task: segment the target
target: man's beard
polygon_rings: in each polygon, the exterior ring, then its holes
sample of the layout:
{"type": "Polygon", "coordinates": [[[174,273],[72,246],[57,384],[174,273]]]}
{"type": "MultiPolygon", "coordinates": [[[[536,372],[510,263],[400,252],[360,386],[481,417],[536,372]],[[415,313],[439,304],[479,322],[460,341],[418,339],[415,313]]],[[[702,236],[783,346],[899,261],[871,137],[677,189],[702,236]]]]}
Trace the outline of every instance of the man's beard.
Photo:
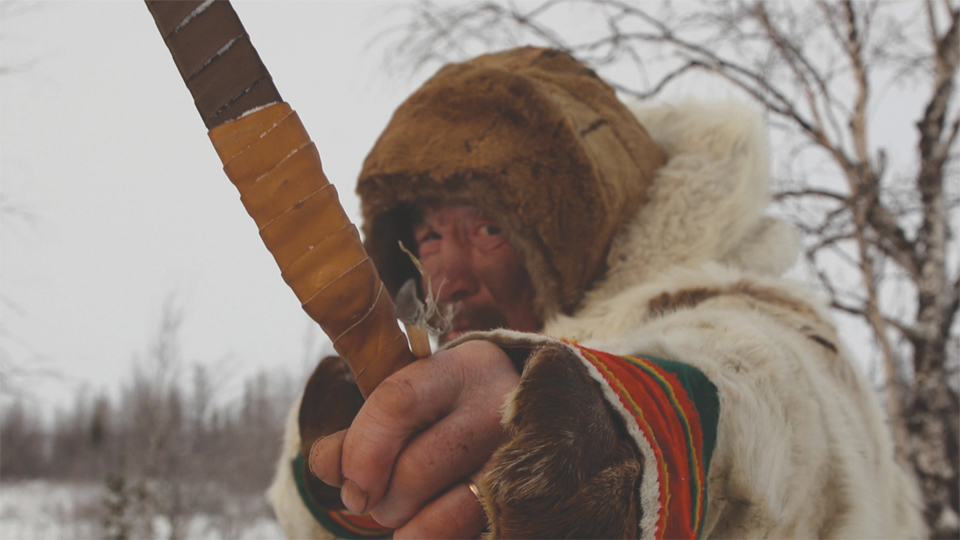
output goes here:
{"type": "Polygon", "coordinates": [[[510,328],[506,316],[495,306],[487,304],[477,304],[466,305],[459,303],[453,306],[454,317],[452,323],[452,331],[439,336],[439,343],[442,345],[456,338],[462,332],[489,330],[500,328],[510,328]]]}

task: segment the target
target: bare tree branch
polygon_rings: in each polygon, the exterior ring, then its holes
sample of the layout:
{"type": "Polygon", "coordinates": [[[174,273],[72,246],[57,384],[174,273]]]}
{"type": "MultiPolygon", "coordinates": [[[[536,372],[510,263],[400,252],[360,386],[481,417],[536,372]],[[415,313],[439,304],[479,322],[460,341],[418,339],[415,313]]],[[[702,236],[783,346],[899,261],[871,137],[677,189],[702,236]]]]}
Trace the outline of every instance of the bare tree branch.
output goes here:
{"type": "Polygon", "coordinates": [[[777,201],[789,198],[803,198],[813,196],[828,198],[844,203],[848,203],[848,196],[835,192],[823,189],[807,188],[807,189],[788,191],[782,191],[775,193],[772,197],[773,201],[777,201]]]}

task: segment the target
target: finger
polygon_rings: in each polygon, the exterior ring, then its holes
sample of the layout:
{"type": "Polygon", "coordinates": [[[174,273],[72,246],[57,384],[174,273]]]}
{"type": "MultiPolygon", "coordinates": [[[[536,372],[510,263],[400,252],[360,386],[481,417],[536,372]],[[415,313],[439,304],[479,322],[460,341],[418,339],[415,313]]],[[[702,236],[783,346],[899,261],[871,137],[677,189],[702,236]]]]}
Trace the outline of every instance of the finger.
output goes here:
{"type": "Polygon", "coordinates": [[[500,421],[500,410],[504,394],[511,389],[510,379],[483,386],[482,393],[476,393],[460,404],[455,411],[427,430],[416,435],[401,452],[394,465],[393,473],[385,493],[379,504],[371,508],[371,516],[386,526],[399,527],[412,518],[423,505],[471,472],[476,470],[486,462],[502,441],[503,431],[500,421]]]}
{"type": "Polygon", "coordinates": [[[348,430],[342,430],[316,440],[311,447],[308,459],[308,465],[312,474],[329,485],[339,487],[344,483],[341,474],[341,459],[343,443],[348,430]]]}
{"type": "Polygon", "coordinates": [[[479,500],[466,483],[460,483],[455,486],[427,505],[408,523],[394,532],[393,539],[418,538],[476,538],[486,529],[487,519],[479,500]]]}
{"type": "Polygon", "coordinates": [[[435,355],[415,362],[386,379],[370,396],[356,417],[343,442],[341,470],[343,478],[342,500],[351,511],[363,513],[377,505],[385,492],[395,460],[403,447],[411,436],[435,423],[449,413],[457,401],[462,385],[462,378],[456,362],[445,361],[450,355],[450,351],[442,351],[435,355]]]}

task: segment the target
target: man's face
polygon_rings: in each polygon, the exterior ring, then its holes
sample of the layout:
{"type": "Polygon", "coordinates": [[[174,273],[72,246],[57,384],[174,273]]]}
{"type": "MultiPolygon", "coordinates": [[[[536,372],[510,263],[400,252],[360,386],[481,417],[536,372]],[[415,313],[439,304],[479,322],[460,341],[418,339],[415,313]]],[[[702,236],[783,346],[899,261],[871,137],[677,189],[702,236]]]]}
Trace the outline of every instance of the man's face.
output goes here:
{"type": "Polygon", "coordinates": [[[441,305],[455,304],[455,315],[451,332],[441,337],[441,342],[449,341],[470,330],[485,330],[503,327],[521,331],[538,331],[541,325],[533,310],[534,288],[520,258],[507,241],[498,224],[481,210],[471,206],[439,206],[424,209],[422,222],[414,227],[420,259],[441,305]]]}

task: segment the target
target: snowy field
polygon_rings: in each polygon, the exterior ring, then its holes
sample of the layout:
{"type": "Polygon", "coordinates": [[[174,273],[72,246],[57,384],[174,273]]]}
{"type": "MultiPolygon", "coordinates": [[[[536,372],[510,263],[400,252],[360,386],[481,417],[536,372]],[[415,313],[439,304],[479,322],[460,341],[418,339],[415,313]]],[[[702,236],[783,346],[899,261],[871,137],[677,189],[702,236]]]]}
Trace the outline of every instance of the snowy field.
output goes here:
{"type": "MultiPolygon", "coordinates": [[[[104,537],[103,519],[105,490],[102,484],[70,484],[45,481],[26,481],[22,482],[3,482],[0,486],[0,538],[8,540],[63,539],[95,539],[104,537]]],[[[189,518],[186,538],[202,540],[231,539],[246,540],[283,538],[282,529],[270,514],[265,502],[259,499],[238,500],[229,509],[218,515],[196,514],[189,518]]],[[[164,540],[170,537],[170,524],[165,517],[155,517],[152,522],[153,536],[156,540],[164,540]]]]}

